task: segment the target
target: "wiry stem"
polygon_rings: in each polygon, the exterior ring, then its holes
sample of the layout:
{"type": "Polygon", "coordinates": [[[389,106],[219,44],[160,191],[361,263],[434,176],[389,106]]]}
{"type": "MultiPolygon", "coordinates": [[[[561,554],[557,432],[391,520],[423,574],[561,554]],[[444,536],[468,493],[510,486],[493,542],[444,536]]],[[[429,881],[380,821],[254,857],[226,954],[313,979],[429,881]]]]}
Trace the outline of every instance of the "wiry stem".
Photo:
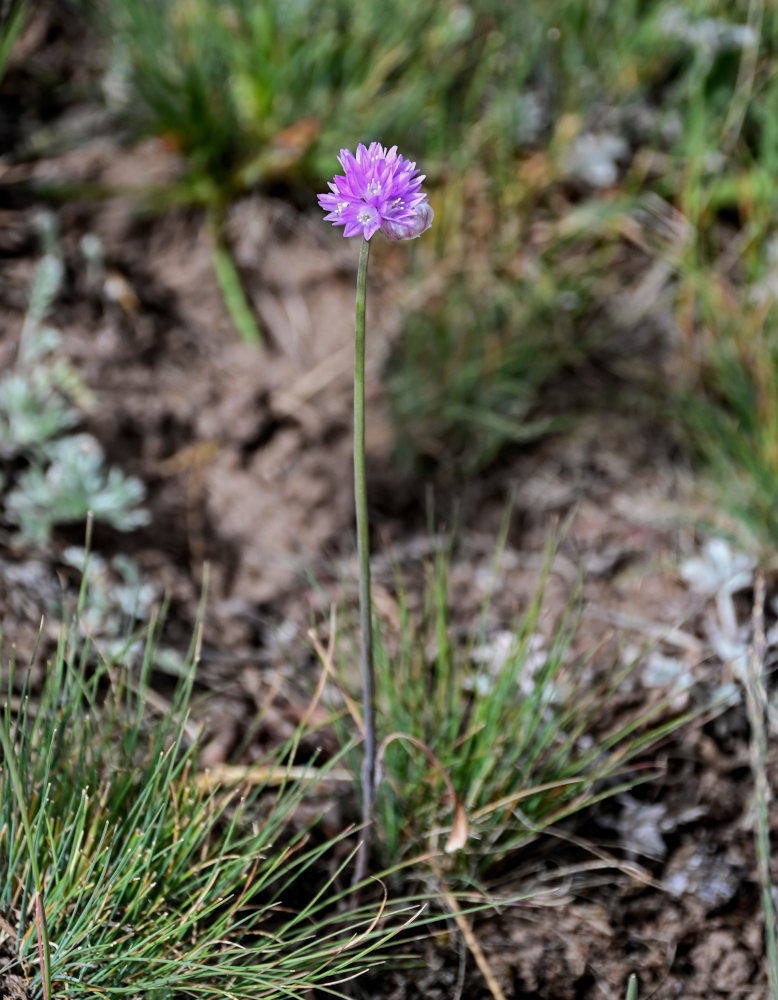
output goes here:
{"type": "Polygon", "coordinates": [[[370,842],[370,832],[373,819],[376,750],[375,699],[375,682],[373,657],[372,614],[365,450],[365,339],[366,282],[370,243],[363,237],[360,253],[357,283],[354,386],[354,483],[359,571],[359,591],[361,668],[363,691],[364,749],[362,780],[362,839],[357,853],[354,884],[358,883],[366,876],[370,842]]]}

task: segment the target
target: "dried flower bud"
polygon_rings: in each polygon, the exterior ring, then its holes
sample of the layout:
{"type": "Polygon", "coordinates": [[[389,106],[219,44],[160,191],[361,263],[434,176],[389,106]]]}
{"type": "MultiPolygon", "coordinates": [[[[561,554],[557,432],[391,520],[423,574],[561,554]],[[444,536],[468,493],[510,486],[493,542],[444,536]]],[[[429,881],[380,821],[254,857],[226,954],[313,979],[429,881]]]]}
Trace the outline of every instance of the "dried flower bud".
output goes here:
{"type": "Polygon", "coordinates": [[[387,239],[394,241],[407,240],[417,238],[432,225],[434,211],[427,201],[417,207],[412,218],[399,221],[385,219],[380,228],[387,239]]]}

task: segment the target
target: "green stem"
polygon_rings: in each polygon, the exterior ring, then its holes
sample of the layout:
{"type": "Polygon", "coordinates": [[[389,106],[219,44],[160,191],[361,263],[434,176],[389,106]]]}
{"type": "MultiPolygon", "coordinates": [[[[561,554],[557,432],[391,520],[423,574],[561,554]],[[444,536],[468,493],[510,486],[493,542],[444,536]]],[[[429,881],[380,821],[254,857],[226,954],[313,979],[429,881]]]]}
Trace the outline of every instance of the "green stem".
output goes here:
{"type": "Polygon", "coordinates": [[[360,252],[356,298],[355,363],[354,376],[354,484],[359,570],[359,597],[362,683],[363,691],[364,745],[362,783],[362,838],[357,854],[354,878],[355,885],[366,875],[370,843],[370,831],[373,818],[376,748],[375,704],[375,684],[373,654],[371,590],[365,447],[365,336],[366,282],[370,245],[368,240],[363,238],[360,252]]]}
{"type": "Polygon", "coordinates": [[[0,740],[17,801],[24,830],[32,870],[36,896],[35,905],[35,918],[39,941],[39,950],[42,957],[42,975],[44,1000],[51,998],[51,954],[43,904],[42,881],[38,864],[34,838],[21,779],[14,755],[9,733],[4,720],[0,724],[0,740]]]}

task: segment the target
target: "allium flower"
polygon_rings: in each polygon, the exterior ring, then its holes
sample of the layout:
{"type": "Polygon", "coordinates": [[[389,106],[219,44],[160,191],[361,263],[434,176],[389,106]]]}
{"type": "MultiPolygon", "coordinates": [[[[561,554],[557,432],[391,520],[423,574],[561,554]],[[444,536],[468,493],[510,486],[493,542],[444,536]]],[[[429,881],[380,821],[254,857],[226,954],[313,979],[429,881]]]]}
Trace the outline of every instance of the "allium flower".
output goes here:
{"type": "Polygon", "coordinates": [[[332,193],[320,194],[318,198],[320,206],[328,212],[324,220],[344,227],[344,237],[362,235],[369,240],[380,228],[390,240],[403,240],[417,237],[432,225],[433,211],[427,200],[427,195],[420,190],[425,175],[420,175],[416,169],[416,164],[399,155],[395,146],[388,150],[375,141],[366,148],[361,142],[357,148],[356,156],[347,149],[341,150],[339,161],[346,175],[336,175],[329,186],[332,193]]]}

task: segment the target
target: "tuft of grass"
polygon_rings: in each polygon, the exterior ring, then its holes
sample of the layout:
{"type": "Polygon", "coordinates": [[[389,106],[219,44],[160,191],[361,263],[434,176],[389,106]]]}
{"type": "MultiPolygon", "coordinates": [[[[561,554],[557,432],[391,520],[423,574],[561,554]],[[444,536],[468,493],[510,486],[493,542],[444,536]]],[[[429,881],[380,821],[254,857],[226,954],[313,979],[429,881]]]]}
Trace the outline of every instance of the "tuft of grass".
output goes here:
{"type": "Polygon", "coordinates": [[[247,0],[227,0],[217,6],[204,0],[121,0],[96,6],[114,37],[117,60],[127,67],[127,109],[141,127],[174,140],[185,156],[198,193],[207,192],[209,184],[228,194],[261,181],[329,175],[332,151],[357,138],[393,135],[393,140],[426,155],[451,150],[451,140],[480,115],[492,116],[495,100],[484,106],[485,91],[514,72],[515,62],[496,57],[502,40],[493,21],[500,5],[492,0],[480,0],[473,9],[421,7],[408,0],[354,5],[342,0],[322,6],[307,1],[254,3],[247,0]]]}
{"type": "Polygon", "coordinates": [[[0,914],[14,935],[3,971],[23,975],[35,993],[42,988],[36,928],[36,899],[41,899],[50,945],[51,995],[79,1000],[141,995],[149,998],[296,997],[314,988],[327,995],[341,995],[337,984],[362,972],[392,935],[381,921],[383,906],[339,907],[346,895],[333,881],[350,858],[332,860],[334,845],[295,820],[296,809],[314,781],[328,774],[330,763],[290,771],[296,741],[279,751],[263,781],[242,795],[237,788],[207,787],[197,776],[199,740],[187,713],[198,658],[191,650],[186,671],[161,715],[159,697],[148,699],[159,625],[148,629],[141,666],[125,669],[121,657],[100,658],[75,625],[63,637],[38,689],[33,689],[30,671],[18,669],[12,658],[7,668],[5,701],[0,718],[7,765],[0,774],[0,914]]]}
{"type": "Polygon", "coordinates": [[[568,608],[548,639],[542,639],[540,627],[548,564],[534,597],[506,641],[491,642],[484,623],[460,639],[453,628],[448,607],[448,556],[441,552],[427,568],[423,607],[415,615],[400,582],[397,597],[398,621],[394,634],[377,628],[376,660],[379,739],[384,736],[375,822],[376,836],[386,862],[396,864],[430,851],[451,853],[450,874],[462,884],[480,883],[496,866],[543,830],[607,797],[650,777],[650,768],[635,767],[633,762],[689,717],[669,717],[665,703],[611,720],[608,706],[634,665],[602,673],[570,653],[577,625],[574,607],[568,608]]]}

